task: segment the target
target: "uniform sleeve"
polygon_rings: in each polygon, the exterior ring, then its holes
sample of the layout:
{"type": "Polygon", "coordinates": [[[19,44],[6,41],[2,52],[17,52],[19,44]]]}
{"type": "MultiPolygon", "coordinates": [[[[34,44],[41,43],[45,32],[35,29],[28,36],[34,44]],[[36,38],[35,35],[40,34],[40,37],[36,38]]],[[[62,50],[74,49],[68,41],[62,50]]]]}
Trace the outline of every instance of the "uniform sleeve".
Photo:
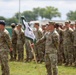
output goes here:
{"type": "Polygon", "coordinates": [[[43,32],[39,31],[38,32],[39,39],[42,38],[42,33],[43,32]]]}
{"type": "Polygon", "coordinates": [[[25,36],[23,31],[21,35],[21,39],[24,45],[25,42],[25,36]]]}
{"type": "Polygon", "coordinates": [[[73,31],[70,31],[70,37],[73,44],[73,31]]]}
{"type": "Polygon", "coordinates": [[[13,30],[12,37],[12,43],[17,43],[17,35],[15,31],[16,30],[13,30]]]}
{"type": "Polygon", "coordinates": [[[46,38],[46,34],[44,34],[44,36],[36,42],[36,45],[38,45],[44,42],[45,42],[46,38]]]}
{"type": "Polygon", "coordinates": [[[53,38],[53,43],[56,48],[57,50],[59,46],[59,39],[60,41],[59,36],[59,34],[54,34],[52,40],[53,38]]]}
{"type": "Polygon", "coordinates": [[[12,48],[12,44],[11,40],[10,35],[8,32],[6,35],[5,33],[5,40],[8,47],[8,48],[12,48]]]}

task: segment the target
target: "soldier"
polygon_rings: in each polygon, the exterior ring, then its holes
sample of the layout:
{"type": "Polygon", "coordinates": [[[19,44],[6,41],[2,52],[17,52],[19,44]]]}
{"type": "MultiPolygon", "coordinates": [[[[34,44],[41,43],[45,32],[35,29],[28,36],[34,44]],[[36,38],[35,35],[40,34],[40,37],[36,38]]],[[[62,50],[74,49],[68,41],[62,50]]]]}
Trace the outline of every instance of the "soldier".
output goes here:
{"type": "Polygon", "coordinates": [[[10,36],[8,32],[5,28],[5,22],[1,20],[0,21],[0,59],[1,65],[2,75],[10,75],[8,63],[8,58],[9,48],[10,50],[11,52],[12,50],[12,45],[10,40],[10,36]]]}
{"type": "Polygon", "coordinates": [[[65,60],[65,66],[66,66],[70,65],[68,66],[72,65],[73,59],[73,52],[72,54],[73,50],[73,36],[72,38],[73,34],[73,31],[70,27],[70,23],[69,22],[65,22],[66,29],[64,30],[63,35],[63,42],[64,48],[65,60]]]}
{"type": "Polygon", "coordinates": [[[72,22],[71,22],[70,26],[74,31],[75,27],[75,24],[72,22]]]}
{"type": "Polygon", "coordinates": [[[16,27],[12,25],[10,26],[13,26],[12,29],[13,27],[12,32],[12,41],[13,53],[13,59],[16,60],[17,58],[17,48],[16,50],[17,44],[17,38],[16,27]],[[14,29],[14,27],[15,27],[15,28],[14,29]]]}
{"type": "Polygon", "coordinates": [[[74,49],[73,53],[74,65],[76,68],[76,22],[75,25],[75,29],[73,33],[73,43],[74,49]]]}
{"type": "MultiPolygon", "coordinates": [[[[49,24],[47,28],[49,31],[39,40],[38,40],[36,45],[38,45],[43,42],[46,41],[45,46],[45,63],[47,71],[47,75],[58,75],[57,61],[57,51],[59,44],[59,35],[55,29],[54,28],[54,22],[49,22],[49,24]]],[[[33,46],[33,45],[32,44],[32,46],[33,46]]]]}
{"type": "Polygon", "coordinates": [[[63,51],[63,46],[62,48],[63,44],[63,40],[62,36],[63,30],[61,29],[59,24],[57,23],[56,22],[55,27],[57,32],[59,33],[60,37],[59,45],[58,56],[58,64],[61,65],[63,60],[63,55],[62,57],[63,51]]]}
{"type": "Polygon", "coordinates": [[[20,24],[18,24],[14,30],[16,35],[17,43],[17,47],[18,57],[18,61],[23,61],[24,57],[24,46],[23,48],[25,41],[24,31],[22,29],[22,25],[20,24]]]}
{"type": "MultiPolygon", "coordinates": [[[[45,42],[44,42],[41,44],[42,48],[42,55],[43,57],[42,58],[44,62],[45,49],[45,42]]],[[[42,35],[43,37],[46,32],[46,24],[42,24],[41,27],[42,25],[42,35]]]]}
{"type": "Polygon", "coordinates": [[[13,39],[13,34],[15,26],[16,26],[15,23],[13,23],[11,24],[12,30],[12,41],[13,53],[11,50],[10,54],[10,58],[11,56],[10,60],[16,60],[16,43],[17,43],[16,39],[13,39]]]}
{"type": "MultiPolygon", "coordinates": [[[[42,54],[42,47],[40,46],[35,46],[35,51],[37,59],[37,60],[39,63],[42,62],[43,59],[41,58],[43,57],[42,54]]],[[[38,40],[42,37],[42,33],[39,29],[39,23],[35,23],[34,26],[36,29],[34,32],[36,39],[37,40],[38,40]]]]}
{"type": "Polygon", "coordinates": [[[42,24],[41,27],[42,25],[42,30],[43,36],[45,34],[46,30],[46,24],[42,24]]]}
{"type": "Polygon", "coordinates": [[[26,38],[25,37],[25,42],[26,54],[26,62],[28,62],[32,60],[33,58],[32,50],[31,49],[30,44],[30,40],[26,38]]]}

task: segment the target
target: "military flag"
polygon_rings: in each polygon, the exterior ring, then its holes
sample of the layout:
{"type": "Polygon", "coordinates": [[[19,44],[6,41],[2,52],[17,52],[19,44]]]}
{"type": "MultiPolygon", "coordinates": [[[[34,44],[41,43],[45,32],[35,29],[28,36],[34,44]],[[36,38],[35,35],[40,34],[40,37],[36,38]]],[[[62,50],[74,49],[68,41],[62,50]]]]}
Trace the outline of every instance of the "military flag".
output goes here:
{"type": "Polygon", "coordinates": [[[23,25],[24,31],[24,33],[26,37],[34,42],[36,41],[36,39],[32,29],[29,25],[28,22],[27,23],[24,17],[21,17],[23,25]]]}

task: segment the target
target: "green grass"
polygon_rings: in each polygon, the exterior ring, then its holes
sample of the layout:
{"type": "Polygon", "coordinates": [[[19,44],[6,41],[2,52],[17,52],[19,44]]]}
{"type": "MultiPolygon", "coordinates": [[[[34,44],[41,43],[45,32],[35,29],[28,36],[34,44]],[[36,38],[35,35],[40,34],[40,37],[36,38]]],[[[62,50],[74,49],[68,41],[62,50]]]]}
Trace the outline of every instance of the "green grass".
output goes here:
{"type": "MultiPolygon", "coordinates": [[[[45,64],[44,63],[40,64],[39,63],[36,67],[36,64],[33,62],[28,63],[20,62],[11,62],[9,63],[10,69],[10,75],[40,75],[41,72],[41,75],[46,75],[46,71],[45,64]]],[[[71,67],[57,66],[59,67],[58,68],[59,75],[76,75],[76,68],[72,67],[71,67]]],[[[0,71],[0,75],[1,75],[1,69],[0,71]]]]}

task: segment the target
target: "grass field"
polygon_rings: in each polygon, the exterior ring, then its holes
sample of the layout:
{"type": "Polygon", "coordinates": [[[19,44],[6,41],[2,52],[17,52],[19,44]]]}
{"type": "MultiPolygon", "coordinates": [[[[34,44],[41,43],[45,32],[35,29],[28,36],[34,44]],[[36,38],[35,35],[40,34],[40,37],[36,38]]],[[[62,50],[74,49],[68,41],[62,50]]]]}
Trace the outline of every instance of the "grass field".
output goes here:
{"type": "MultiPolygon", "coordinates": [[[[46,75],[45,63],[39,64],[36,66],[35,62],[26,63],[22,62],[9,62],[10,70],[10,75],[40,75],[41,72],[41,75],[46,75]]],[[[59,75],[76,75],[76,68],[74,67],[70,67],[58,66],[59,75]]],[[[0,71],[0,75],[1,75],[1,69],[0,71]]]]}

